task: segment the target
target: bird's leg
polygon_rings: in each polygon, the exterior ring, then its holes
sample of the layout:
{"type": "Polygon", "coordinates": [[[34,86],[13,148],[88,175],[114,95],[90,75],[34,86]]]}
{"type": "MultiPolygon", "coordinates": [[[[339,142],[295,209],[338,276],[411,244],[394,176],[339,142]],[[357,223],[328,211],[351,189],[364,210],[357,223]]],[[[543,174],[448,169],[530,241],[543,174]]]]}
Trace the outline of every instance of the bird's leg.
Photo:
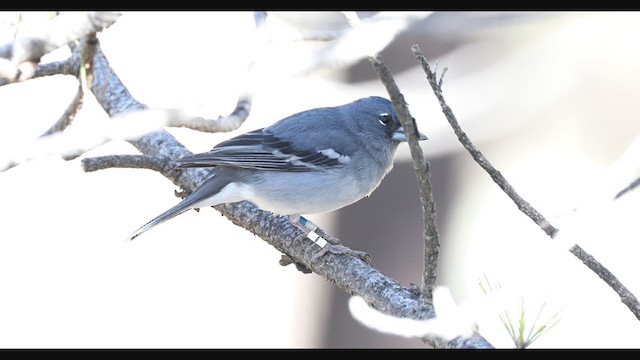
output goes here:
{"type": "MultiPolygon", "coordinates": [[[[287,254],[283,253],[279,262],[281,266],[287,266],[293,264],[295,265],[297,270],[301,271],[303,273],[307,274],[313,271],[307,267],[303,264],[297,262],[291,257],[287,254]]],[[[297,237],[292,241],[296,242],[302,242],[306,238],[307,234],[307,229],[303,227],[299,222],[297,216],[289,216],[289,219],[292,224],[303,231],[303,234],[297,237]]]]}
{"type": "Polygon", "coordinates": [[[314,261],[329,252],[336,254],[348,254],[358,258],[370,264],[371,260],[370,255],[364,252],[351,249],[342,245],[338,239],[326,233],[317,227],[314,223],[299,215],[289,215],[289,219],[291,223],[305,233],[304,238],[307,238],[312,241],[322,249],[314,254],[311,260],[314,261]]]}

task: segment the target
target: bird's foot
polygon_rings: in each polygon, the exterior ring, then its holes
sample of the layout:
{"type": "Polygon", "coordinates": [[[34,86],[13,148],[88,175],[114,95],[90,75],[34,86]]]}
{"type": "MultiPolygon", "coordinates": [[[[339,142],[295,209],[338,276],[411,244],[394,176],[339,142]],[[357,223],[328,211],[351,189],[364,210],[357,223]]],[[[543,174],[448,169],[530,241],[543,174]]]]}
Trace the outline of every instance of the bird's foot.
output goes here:
{"type": "Polygon", "coordinates": [[[371,263],[371,256],[364,252],[351,249],[342,245],[338,239],[326,233],[310,221],[303,217],[298,215],[290,215],[289,218],[292,224],[293,224],[305,233],[304,238],[307,238],[312,241],[322,249],[313,255],[311,260],[314,262],[329,252],[335,254],[347,254],[358,258],[367,263],[371,263]]]}
{"type": "Polygon", "coordinates": [[[294,264],[297,270],[305,274],[311,273],[313,271],[303,264],[294,261],[290,256],[283,253],[279,262],[280,266],[287,266],[291,264],[294,264]]]}
{"type": "Polygon", "coordinates": [[[174,195],[182,199],[186,198],[186,197],[191,193],[185,190],[177,191],[179,190],[174,190],[174,195]]]}
{"type": "Polygon", "coordinates": [[[329,252],[335,254],[346,254],[358,258],[368,264],[372,263],[371,262],[371,257],[368,253],[356,250],[351,249],[340,244],[334,244],[328,243],[323,248],[312,256],[312,262],[316,261],[321,257],[325,255],[329,252]]]}

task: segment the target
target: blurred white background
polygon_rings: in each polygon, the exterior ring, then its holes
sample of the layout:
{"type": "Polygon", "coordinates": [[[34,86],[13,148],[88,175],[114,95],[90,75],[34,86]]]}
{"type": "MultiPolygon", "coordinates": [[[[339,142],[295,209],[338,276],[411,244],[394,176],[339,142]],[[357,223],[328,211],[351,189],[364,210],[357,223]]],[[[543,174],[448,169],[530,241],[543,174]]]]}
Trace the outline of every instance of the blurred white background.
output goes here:
{"type": "MultiPolygon", "coordinates": [[[[531,347],[590,348],[640,346],[640,324],[614,292],[566,250],[576,241],[612,271],[636,295],[640,293],[637,264],[639,191],[614,202],[599,200],[638,176],[639,156],[614,172],[611,167],[638,136],[640,109],[640,12],[532,13],[436,12],[414,23],[380,53],[393,73],[421,130],[431,138],[422,147],[431,162],[441,239],[440,284],[449,287],[457,301],[475,308],[481,334],[498,347],[511,347],[510,339],[498,317],[499,303],[483,304],[479,280],[486,275],[513,295],[517,306],[522,295],[533,320],[541,303],[546,303],[541,319],[560,310],[561,321],[531,347]],[[410,45],[418,44],[427,57],[449,67],[443,86],[444,95],[468,135],[525,199],[561,229],[561,236],[552,241],[512,203],[459,145],[411,52],[410,45]]],[[[281,254],[246,230],[236,227],[212,209],[186,213],[130,242],[125,240],[132,231],[177,202],[170,181],[150,170],[112,169],[84,174],[77,159],[68,162],[53,154],[29,161],[0,174],[0,290],[0,348],[171,348],[424,347],[420,341],[379,334],[358,324],[347,315],[347,297],[321,278],[277,265],[281,254]]],[[[290,41],[274,31],[288,27],[322,30],[346,27],[341,13],[275,13],[268,16],[274,41],[267,47],[256,41],[252,12],[130,12],[100,34],[101,45],[113,68],[136,99],[151,107],[195,108],[212,117],[229,114],[245,85],[249,61],[260,58],[259,81],[250,117],[238,131],[211,135],[186,129],[169,129],[190,151],[204,152],[223,139],[267,125],[287,115],[313,107],[339,105],[367,95],[388,96],[367,60],[350,66],[335,64],[291,78],[291,66],[303,68],[326,43],[290,41]]],[[[406,285],[420,283],[422,230],[418,193],[406,144],[400,148],[394,170],[372,196],[342,210],[309,217],[353,248],[371,253],[375,267],[406,285]]],[[[62,114],[78,84],[72,77],[56,76],[0,87],[0,154],[5,157],[28,147],[62,114]]],[[[88,126],[105,115],[89,96],[72,127],[88,126]]],[[[83,157],[137,152],[131,144],[114,140],[87,153],[83,157]]],[[[12,40],[18,13],[0,13],[1,44],[12,40]]],[[[47,22],[47,13],[23,13],[22,32],[47,22]]],[[[65,59],[69,50],[60,49],[43,60],[65,59]]]]}

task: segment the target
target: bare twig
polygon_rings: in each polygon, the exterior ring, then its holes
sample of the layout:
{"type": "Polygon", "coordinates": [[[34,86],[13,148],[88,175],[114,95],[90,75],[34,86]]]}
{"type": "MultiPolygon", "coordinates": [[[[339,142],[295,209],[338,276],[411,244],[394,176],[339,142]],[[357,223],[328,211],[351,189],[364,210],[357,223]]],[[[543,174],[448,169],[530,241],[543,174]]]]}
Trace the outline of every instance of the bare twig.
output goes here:
{"type": "Polygon", "coordinates": [[[413,45],[412,50],[417,60],[421,65],[434,92],[450,125],[461,143],[474,159],[491,177],[502,190],[512,199],[519,209],[523,212],[539,226],[550,236],[553,237],[557,230],[534,208],[519,195],[518,195],[513,187],[508,183],[504,177],[484,156],[475,146],[461,128],[451,109],[444,100],[436,76],[430,69],[429,64],[417,45],[413,45]]]}
{"type": "MultiPolygon", "coordinates": [[[[55,62],[38,64],[33,73],[32,79],[54,75],[71,75],[77,77],[79,73],[80,61],[79,53],[74,51],[70,57],[64,60],[55,62]]],[[[12,83],[9,81],[0,77],[0,87],[12,83]]]]}
{"type": "MultiPolygon", "coordinates": [[[[46,70],[56,70],[59,74],[63,74],[68,71],[73,71],[75,76],[78,77],[78,87],[75,95],[67,108],[59,119],[46,131],[41,136],[46,136],[56,132],[62,131],[70,125],[78,112],[82,108],[85,89],[86,76],[80,76],[81,74],[85,74],[84,68],[81,69],[81,64],[86,56],[81,52],[86,52],[86,38],[82,43],[83,46],[71,46],[73,51],[72,55],[58,66],[51,67],[46,70]]],[[[95,34],[85,37],[95,39],[95,34]]],[[[36,74],[42,77],[43,70],[39,75],[36,68],[36,74]]],[[[47,75],[53,75],[50,71],[47,75]]],[[[42,66],[37,67],[42,68],[42,66]]]]}
{"type": "Polygon", "coordinates": [[[594,272],[606,283],[616,291],[620,298],[622,303],[626,305],[640,321],[640,303],[634,294],[630,291],[618,280],[616,276],[612,273],[592,256],[581,248],[579,245],[575,244],[570,248],[570,252],[583,262],[586,266],[594,272]]]}
{"type": "Polygon", "coordinates": [[[140,168],[154,170],[160,172],[164,172],[167,165],[168,159],[160,156],[144,155],[109,155],[82,159],[81,164],[82,167],[85,172],[90,172],[110,168],[140,168]]]}
{"type": "Polygon", "coordinates": [[[36,67],[35,72],[33,78],[48,76],[53,75],[72,75],[77,77],[79,69],[80,63],[80,57],[74,52],[70,57],[64,60],[48,63],[44,63],[40,64],[36,67]]]}
{"type": "MultiPolygon", "coordinates": [[[[417,127],[404,99],[390,72],[378,56],[376,51],[370,54],[369,60],[388,92],[407,136],[421,199],[423,214],[424,234],[424,267],[422,279],[421,296],[428,301],[432,301],[433,295],[437,278],[437,271],[439,252],[439,237],[435,219],[436,213],[435,202],[433,201],[428,162],[426,162],[419,144],[419,139],[417,127]]],[[[359,30],[362,24],[356,12],[345,12],[343,13],[351,27],[359,30]]],[[[424,339],[426,343],[433,344],[432,340],[424,339]]]]}
{"type": "Polygon", "coordinates": [[[633,181],[627,186],[616,194],[614,198],[614,199],[618,199],[618,198],[632,190],[640,185],[640,177],[638,178],[637,178],[633,181]]]}
{"type": "Polygon", "coordinates": [[[172,110],[164,110],[165,126],[172,127],[184,127],[205,132],[227,132],[235,130],[240,127],[249,115],[252,103],[253,94],[248,93],[240,95],[235,108],[229,115],[215,119],[208,119],[198,116],[190,115],[181,110],[176,109],[172,110]]]}
{"type": "Polygon", "coordinates": [[[71,101],[69,105],[59,119],[47,130],[41,135],[41,137],[50,135],[51,134],[62,131],[70,125],[78,112],[82,108],[83,100],[83,91],[82,84],[79,83],[76,93],[74,97],[71,101]]]}
{"type": "Polygon", "coordinates": [[[429,168],[429,163],[425,159],[422,150],[419,145],[418,132],[415,122],[409,111],[406,103],[390,72],[377,56],[370,58],[371,63],[385,86],[398,113],[401,122],[407,136],[419,189],[423,213],[424,235],[425,246],[424,251],[424,266],[422,286],[422,292],[426,299],[431,299],[433,290],[436,283],[439,252],[439,236],[436,221],[436,206],[433,199],[429,168]]]}
{"type": "Polygon", "coordinates": [[[614,200],[628,193],[640,185],[640,178],[638,175],[640,172],[640,164],[638,160],[640,157],[640,135],[629,144],[625,150],[609,169],[608,174],[608,181],[609,185],[605,187],[606,189],[603,198],[609,198],[613,195],[614,200]]]}
{"type": "MultiPolygon", "coordinates": [[[[428,81],[432,88],[438,100],[449,123],[458,137],[459,140],[479,165],[488,172],[496,184],[515,202],[519,209],[537,224],[549,236],[553,238],[558,231],[555,227],[550,224],[539,212],[517,194],[513,188],[494,166],[493,167],[480,151],[475,147],[468,137],[462,130],[457,121],[451,109],[446,103],[436,79],[436,75],[430,70],[429,64],[417,45],[413,45],[412,50],[417,60],[421,65],[427,76],[428,81]]],[[[620,297],[622,302],[627,306],[636,317],[640,320],[640,303],[636,297],[607,269],[575,243],[569,251],[573,254],[610,286],[620,297]]]]}

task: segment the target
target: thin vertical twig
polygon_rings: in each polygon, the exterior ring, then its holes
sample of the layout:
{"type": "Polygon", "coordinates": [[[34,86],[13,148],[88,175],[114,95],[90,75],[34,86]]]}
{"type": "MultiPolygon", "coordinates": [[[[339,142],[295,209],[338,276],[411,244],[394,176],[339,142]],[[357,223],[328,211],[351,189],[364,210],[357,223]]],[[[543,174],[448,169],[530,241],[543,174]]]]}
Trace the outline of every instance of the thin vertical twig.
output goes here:
{"type": "Polygon", "coordinates": [[[419,189],[423,213],[424,235],[424,267],[422,279],[422,296],[430,300],[437,281],[437,272],[439,252],[439,235],[436,222],[436,208],[432,193],[432,186],[430,180],[429,163],[425,159],[422,150],[419,145],[419,139],[417,127],[404,99],[390,72],[378,56],[371,56],[370,61],[387,89],[407,136],[419,189]]]}
{"type": "Polygon", "coordinates": [[[553,237],[557,231],[541,214],[519,195],[503,176],[484,156],[475,146],[464,132],[459,125],[457,120],[451,109],[446,103],[443,97],[441,89],[435,74],[431,70],[429,64],[417,45],[413,45],[412,50],[417,60],[421,65],[427,76],[427,78],[441,106],[446,118],[453,129],[460,142],[471,155],[476,162],[485,170],[502,190],[513,200],[517,207],[546,232],[549,236],[553,237]]]}
{"type": "MultiPolygon", "coordinates": [[[[436,284],[439,253],[439,236],[436,221],[436,209],[432,193],[432,188],[430,180],[429,164],[424,158],[423,152],[419,145],[419,137],[415,120],[411,115],[405,100],[388,68],[380,59],[377,53],[367,56],[370,62],[385,87],[398,114],[400,122],[404,129],[407,137],[419,189],[423,213],[424,237],[424,267],[422,277],[421,296],[425,299],[431,301],[436,284]]],[[[343,14],[351,27],[356,28],[362,24],[356,11],[345,11],[343,14]]]]}
{"type": "MultiPolygon", "coordinates": [[[[492,178],[496,183],[516,204],[518,208],[531,219],[549,236],[553,238],[558,230],[546,220],[543,216],[518,194],[502,175],[484,156],[475,146],[461,128],[451,109],[446,103],[442,94],[441,88],[436,79],[436,75],[432,72],[426,59],[417,45],[413,45],[411,49],[426,74],[429,83],[442,108],[444,114],[459,140],[473,158],[492,178]]],[[[640,321],[640,301],[619,281],[615,275],[579,246],[575,244],[570,248],[570,252],[583,262],[587,267],[593,271],[618,294],[622,301],[640,321]]]]}

